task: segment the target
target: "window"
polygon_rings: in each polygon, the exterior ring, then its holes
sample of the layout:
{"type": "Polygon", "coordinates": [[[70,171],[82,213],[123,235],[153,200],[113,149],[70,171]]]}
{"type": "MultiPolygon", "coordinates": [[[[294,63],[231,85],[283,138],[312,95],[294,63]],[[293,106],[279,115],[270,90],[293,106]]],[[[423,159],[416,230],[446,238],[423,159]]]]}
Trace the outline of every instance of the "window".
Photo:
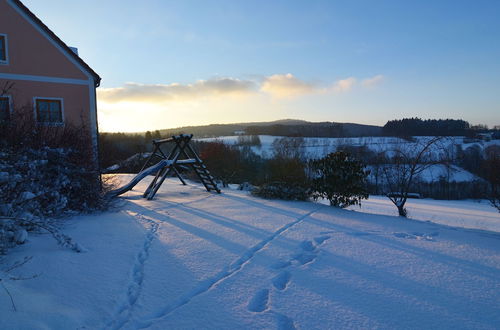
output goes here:
{"type": "Polygon", "coordinates": [[[0,34],[0,64],[7,64],[8,60],[7,47],[7,36],[3,34],[0,34]]]}
{"type": "Polygon", "coordinates": [[[10,120],[10,101],[9,97],[2,97],[4,96],[0,97],[0,122],[6,121],[10,120]]]}
{"type": "Polygon", "coordinates": [[[58,124],[62,124],[63,122],[62,103],[62,99],[51,99],[35,98],[36,116],[38,123],[58,124]]]}

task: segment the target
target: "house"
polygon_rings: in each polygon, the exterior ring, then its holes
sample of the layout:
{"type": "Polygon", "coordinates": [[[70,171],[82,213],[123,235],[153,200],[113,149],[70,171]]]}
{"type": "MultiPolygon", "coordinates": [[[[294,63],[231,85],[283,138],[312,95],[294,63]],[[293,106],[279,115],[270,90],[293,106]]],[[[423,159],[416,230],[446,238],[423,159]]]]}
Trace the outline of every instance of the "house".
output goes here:
{"type": "Polygon", "coordinates": [[[99,85],[101,78],[79,57],[75,48],[69,47],[59,38],[19,0],[0,0],[0,121],[7,122],[13,118],[18,108],[22,107],[32,113],[30,119],[38,127],[49,129],[72,126],[84,129],[86,138],[93,163],[97,165],[98,134],[96,100],[96,89],[99,85]]]}

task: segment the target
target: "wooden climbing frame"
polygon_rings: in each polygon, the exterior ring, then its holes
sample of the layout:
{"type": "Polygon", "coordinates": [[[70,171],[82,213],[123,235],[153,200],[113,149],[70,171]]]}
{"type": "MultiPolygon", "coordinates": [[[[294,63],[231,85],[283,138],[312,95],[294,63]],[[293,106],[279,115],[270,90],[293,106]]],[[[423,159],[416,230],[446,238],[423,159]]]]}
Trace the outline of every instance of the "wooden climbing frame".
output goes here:
{"type": "Polygon", "coordinates": [[[221,192],[217,186],[204,163],[190,144],[193,134],[181,134],[170,138],[153,140],[154,149],[152,153],[141,170],[141,173],[155,158],[158,159],[168,161],[169,165],[163,167],[156,173],[155,177],[142,196],[150,201],[155,195],[158,190],[169,174],[174,173],[179,179],[183,185],[187,185],[180,173],[180,169],[184,167],[188,167],[192,168],[199,178],[207,191],[212,191],[221,192]],[[163,150],[166,146],[172,146],[173,143],[173,147],[168,153],[163,150]]]}

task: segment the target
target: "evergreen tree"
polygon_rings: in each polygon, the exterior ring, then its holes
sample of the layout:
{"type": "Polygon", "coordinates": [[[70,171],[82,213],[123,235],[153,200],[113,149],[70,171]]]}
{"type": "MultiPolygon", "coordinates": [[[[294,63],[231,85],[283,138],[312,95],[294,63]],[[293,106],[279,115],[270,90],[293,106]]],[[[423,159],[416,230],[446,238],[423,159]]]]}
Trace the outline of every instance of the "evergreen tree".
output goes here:
{"type": "Polygon", "coordinates": [[[315,199],[324,198],[330,201],[330,205],[343,208],[352,205],[360,205],[362,199],[367,199],[368,195],[365,182],[368,174],[364,169],[364,165],[359,161],[353,158],[348,153],[342,152],[332,153],[322,159],[310,161],[309,165],[313,176],[312,180],[313,196],[315,199]]]}

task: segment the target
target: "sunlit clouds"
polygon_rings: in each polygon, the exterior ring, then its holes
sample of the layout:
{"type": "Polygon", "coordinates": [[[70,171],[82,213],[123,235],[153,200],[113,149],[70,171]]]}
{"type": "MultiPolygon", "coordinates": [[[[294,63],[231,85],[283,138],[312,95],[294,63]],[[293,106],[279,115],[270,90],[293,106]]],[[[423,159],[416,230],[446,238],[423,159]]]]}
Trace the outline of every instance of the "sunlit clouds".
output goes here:
{"type": "Polygon", "coordinates": [[[127,101],[132,102],[158,102],[181,101],[189,101],[199,98],[208,96],[231,95],[243,94],[254,91],[256,87],[255,83],[251,81],[247,81],[231,78],[218,78],[207,80],[199,80],[192,84],[181,84],[177,83],[165,84],[149,84],[127,83],[122,87],[112,88],[106,88],[98,90],[98,96],[101,101],[114,103],[127,101]]]}
{"type": "Polygon", "coordinates": [[[384,76],[382,75],[376,75],[376,76],[362,80],[362,83],[361,81],[362,86],[369,88],[372,88],[382,83],[384,79],[384,76]]]}
{"type": "Polygon", "coordinates": [[[334,84],[332,89],[334,92],[341,93],[348,92],[353,88],[357,81],[356,78],[352,77],[348,77],[350,78],[343,79],[338,81],[334,84]]]}
{"type": "MultiPolygon", "coordinates": [[[[99,122],[101,131],[141,131],[189,125],[251,121],[262,121],[286,118],[292,116],[288,110],[297,102],[304,98],[340,98],[344,94],[354,93],[381,83],[383,79],[382,75],[365,78],[348,77],[327,82],[310,81],[302,79],[290,73],[286,73],[242,79],[230,77],[218,77],[185,84],[177,83],[153,84],[127,83],[120,87],[110,88],[100,88],[98,92],[99,122]]],[[[324,118],[324,120],[335,120],[335,118],[324,118]]],[[[302,109],[307,113],[308,109],[302,109]]]]}
{"type": "Polygon", "coordinates": [[[287,74],[276,74],[265,78],[261,85],[261,91],[262,91],[276,97],[293,97],[311,93],[315,91],[315,86],[312,84],[301,80],[289,73],[287,74]]]}

